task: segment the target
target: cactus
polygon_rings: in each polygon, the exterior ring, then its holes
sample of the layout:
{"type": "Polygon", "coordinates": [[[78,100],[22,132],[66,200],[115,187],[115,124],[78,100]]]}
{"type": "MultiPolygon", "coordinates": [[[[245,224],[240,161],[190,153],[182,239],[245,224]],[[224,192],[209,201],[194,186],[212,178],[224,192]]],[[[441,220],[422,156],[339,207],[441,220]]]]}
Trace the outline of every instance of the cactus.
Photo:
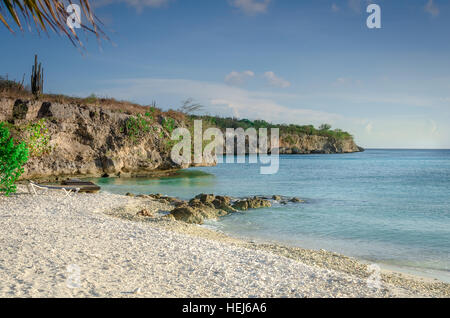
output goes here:
{"type": "Polygon", "coordinates": [[[41,63],[38,64],[37,59],[37,55],[35,55],[35,62],[33,68],[32,66],[31,83],[31,88],[32,92],[36,97],[43,93],[43,69],[41,63]]]}

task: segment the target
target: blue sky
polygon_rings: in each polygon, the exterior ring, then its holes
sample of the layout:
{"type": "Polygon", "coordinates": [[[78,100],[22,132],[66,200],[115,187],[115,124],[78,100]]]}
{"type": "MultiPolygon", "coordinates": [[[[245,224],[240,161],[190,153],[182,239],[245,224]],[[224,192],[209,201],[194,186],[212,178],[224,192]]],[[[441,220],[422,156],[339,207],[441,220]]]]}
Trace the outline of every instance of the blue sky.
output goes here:
{"type": "Polygon", "coordinates": [[[38,54],[45,67],[45,92],[80,96],[97,95],[129,100],[149,105],[154,99],[162,109],[178,108],[183,100],[191,97],[205,106],[208,113],[254,119],[258,118],[279,123],[314,124],[329,123],[334,127],[350,131],[360,145],[367,147],[436,148],[450,148],[450,2],[446,0],[316,0],[312,1],[280,0],[99,0],[95,9],[112,41],[102,42],[101,49],[93,36],[83,36],[87,50],[82,54],[64,38],[53,34],[39,36],[36,32],[11,34],[4,28],[0,28],[1,50],[0,73],[20,80],[25,72],[28,79],[34,54],[38,54]],[[368,3],[380,4],[382,12],[382,29],[368,29],[366,25],[368,3]]]}

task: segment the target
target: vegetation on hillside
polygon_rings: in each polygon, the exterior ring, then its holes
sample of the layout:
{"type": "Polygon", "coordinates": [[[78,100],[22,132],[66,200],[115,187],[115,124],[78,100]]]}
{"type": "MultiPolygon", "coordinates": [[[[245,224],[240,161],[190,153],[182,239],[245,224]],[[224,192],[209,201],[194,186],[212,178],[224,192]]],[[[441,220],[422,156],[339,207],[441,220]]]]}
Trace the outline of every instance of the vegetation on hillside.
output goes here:
{"type": "Polygon", "coordinates": [[[315,135],[329,137],[336,139],[343,139],[352,138],[352,135],[347,132],[337,129],[332,130],[330,125],[324,124],[317,128],[312,125],[277,124],[273,124],[263,120],[256,120],[252,121],[248,119],[242,119],[227,117],[228,118],[214,116],[198,115],[190,115],[191,120],[200,119],[207,122],[212,126],[215,126],[222,130],[228,128],[244,128],[242,129],[254,128],[257,130],[260,128],[279,128],[280,132],[280,135],[285,135],[289,134],[296,135],[315,135]]]}

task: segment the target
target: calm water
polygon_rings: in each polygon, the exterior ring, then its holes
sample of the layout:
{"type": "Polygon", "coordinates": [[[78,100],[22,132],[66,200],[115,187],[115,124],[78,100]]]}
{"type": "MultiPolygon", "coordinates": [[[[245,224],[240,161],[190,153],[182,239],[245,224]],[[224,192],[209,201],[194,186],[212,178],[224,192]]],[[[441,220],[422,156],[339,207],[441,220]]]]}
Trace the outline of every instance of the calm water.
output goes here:
{"type": "Polygon", "coordinates": [[[450,150],[368,150],[364,153],[333,155],[298,155],[282,156],[278,175],[259,175],[259,165],[241,164],[222,164],[216,167],[190,169],[182,171],[175,177],[155,179],[95,179],[107,191],[118,193],[161,193],[186,199],[202,192],[236,196],[263,195],[276,194],[299,197],[306,200],[306,204],[291,204],[284,206],[275,203],[272,208],[250,211],[244,214],[228,216],[218,221],[212,221],[206,224],[227,233],[256,240],[275,241],[302,247],[335,251],[387,267],[439,278],[450,283],[450,150]]]}

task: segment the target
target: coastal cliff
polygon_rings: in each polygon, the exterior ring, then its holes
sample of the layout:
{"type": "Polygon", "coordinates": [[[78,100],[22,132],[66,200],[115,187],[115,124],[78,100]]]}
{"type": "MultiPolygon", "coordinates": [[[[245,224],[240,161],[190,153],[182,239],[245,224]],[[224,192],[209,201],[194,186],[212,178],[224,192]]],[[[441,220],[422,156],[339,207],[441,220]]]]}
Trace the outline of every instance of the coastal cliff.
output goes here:
{"type": "Polygon", "coordinates": [[[338,139],[326,136],[310,135],[282,134],[280,140],[280,146],[279,150],[280,154],[322,154],[345,153],[361,152],[365,150],[361,147],[357,146],[353,139],[353,138],[338,139]]]}
{"type": "MultiPolygon", "coordinates": [[[[170,150],[173,143],[170,139],[171,132],[177,127],[189,127],[193,118],[176,111],[163,112],[155,107],[146,107],[127,103],[121,106],[109,105],[107,99],[101,103],[71,98],[53,98],[0,98],[0,122],[6,122],[15,140],[25,140],[33,138],[37,148],[26,165],[22,179],[62,178],[71,177],[128,176],[132,177],[154,175],[188,167],[187,165],[181,166],[173,162],[170,157],[170,150]]],[[[362,151],[351,138],[338,139],[328,136],[301,134],[282,134],[280,140],[280,154],[343,153],[362,151]]]]}

